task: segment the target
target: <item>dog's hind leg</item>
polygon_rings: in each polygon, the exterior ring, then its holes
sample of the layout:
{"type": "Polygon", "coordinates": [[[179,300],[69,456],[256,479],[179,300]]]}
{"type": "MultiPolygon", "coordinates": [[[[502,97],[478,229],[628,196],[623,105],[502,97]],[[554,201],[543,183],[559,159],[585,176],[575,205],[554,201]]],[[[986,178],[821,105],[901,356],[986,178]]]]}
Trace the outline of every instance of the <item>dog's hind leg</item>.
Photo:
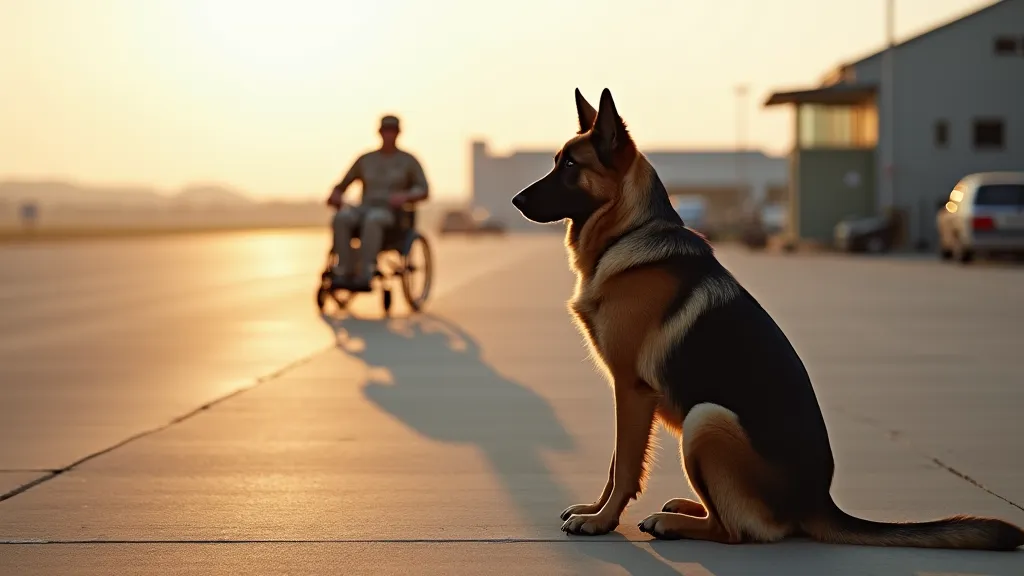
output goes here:
{"type": "MultiPolygon", "coordinates": [[[[662,508],[663,512],[675,513],[698,517],[703,517],[707,515],[707,511],[703,504],[695,500],[684,498],[674,498],[665,503],[662,508]]],[[[679,439],[681,437],[682,427],[682,422],[679,415],[674,412],[671,406],[667,405],[663,400],[659,405],[657,413],[658,419],[667,430],[679,439]]]]}
{"type": "Polygon", "coordinates": [[[680,514],[697,517],[703,517],[707,516],[707,509],[699,502],[685,498],[676,498],[670,500],[664,504],[662,511],[665,512],[680,514]]]}
{"type": "Polygon", "coordinates": [[[745,541],[769,542],[780,540],[793,531],[791,527],[777,522],[765,501],[764,486],[774,476],[769,466],[754,450],[736,415],[719,405],[705,403],[693,407],[684,419],[682,448],[684,467],[693,490],[704,504],[706,515],[688,514],[689,510],[697,511],[693,501],[679,506],[687,509],[687,513],[663,512],[653,514],[639,524],[640,530],[661,539],[687,538],[727,543],[739,543],[745,541]]]}

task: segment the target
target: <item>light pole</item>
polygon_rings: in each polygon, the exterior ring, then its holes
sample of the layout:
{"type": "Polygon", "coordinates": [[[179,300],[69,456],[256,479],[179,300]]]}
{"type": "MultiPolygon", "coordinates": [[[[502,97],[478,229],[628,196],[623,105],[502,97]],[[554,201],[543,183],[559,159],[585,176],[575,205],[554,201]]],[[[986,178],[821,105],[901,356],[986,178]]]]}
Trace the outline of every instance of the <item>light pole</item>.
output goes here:
{"type": "Polygon", "coordinates": [[[746,104],[746,95],[748,91],[748,85],[744,84],[740,84],[735,87],[735,91],[737,99],[736,134],[737,142],[736,149],[737,177],[738,185],[742,191],[742,201],[746,206],[747,210],[752,209],[752,200],[746,176],[746,131],[747,127],[746,104]]]}
{"type": "Polygon", "coordinates": [[[745,149],[746,126],[746,112],[745,99],[748,89],[748,85],[744,84],[740,84],[735,87],[737,99],[737,121],[736,125],[737,133],[737,150],[741,150],[745,149]]]}
{"type": "Polygon", "coordinates": [[[885,18],[886,48],[882,58],[882,81],[883,111],[882,120],[884,124],[882,147],[882,161],[883,179],[880,197],[880,203],[883,210],[895,207],[894,162],[895,126],[894,71],[894,49],[895,45],[894,34],[894,16],[895,0],[885,0],[885,18]]]}

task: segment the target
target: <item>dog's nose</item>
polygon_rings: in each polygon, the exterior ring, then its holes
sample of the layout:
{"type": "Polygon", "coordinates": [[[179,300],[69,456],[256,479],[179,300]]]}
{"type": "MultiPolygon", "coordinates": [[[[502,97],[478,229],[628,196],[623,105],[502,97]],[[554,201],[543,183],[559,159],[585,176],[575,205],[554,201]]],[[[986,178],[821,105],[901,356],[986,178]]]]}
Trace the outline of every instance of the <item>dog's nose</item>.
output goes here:
{"type": "Polygon", "coordinates": [[[521,210],[524,204],[524,200],[522,194],[518,194],[512,198],[512,203],[516,208],[521,210]]]}

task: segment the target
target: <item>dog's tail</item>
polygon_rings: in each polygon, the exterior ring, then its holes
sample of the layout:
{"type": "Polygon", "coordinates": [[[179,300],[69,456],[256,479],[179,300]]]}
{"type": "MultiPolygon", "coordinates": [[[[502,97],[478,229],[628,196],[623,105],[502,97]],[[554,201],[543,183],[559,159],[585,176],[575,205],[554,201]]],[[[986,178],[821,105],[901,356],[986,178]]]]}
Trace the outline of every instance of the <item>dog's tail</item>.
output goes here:
{"type": "Polygon", "coordinates": [[[848,514],[836,506],[834,502],[829,502],[829,506],[813,520],[804,523],[803,530],[813,539],[828,543],[860,545],[1010,551],[1024,545],[1024,532],[1018,527],[1002,520],[961,515],[933,521],[912,523],[888,523],[865,520],[848,514]]]}

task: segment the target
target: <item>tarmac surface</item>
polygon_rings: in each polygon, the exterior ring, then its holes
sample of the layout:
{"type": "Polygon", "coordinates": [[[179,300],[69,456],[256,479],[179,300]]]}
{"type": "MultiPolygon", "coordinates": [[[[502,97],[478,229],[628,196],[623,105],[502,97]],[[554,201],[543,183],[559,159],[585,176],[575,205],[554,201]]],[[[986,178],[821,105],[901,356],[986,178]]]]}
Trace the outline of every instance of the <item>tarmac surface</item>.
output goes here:
{"type": "MultiPolygon", "coordinates": [[[[690,541],[659,542],[638,531],[635,524],[671,498],[689,495],[674,439],[661,431],[659,457],[648,491],[628,508],[616,533],[594,539],[560,533],[562,508],[597,497],[606,476],[614,435],[611,390],[591,364],[564,307],[573,286],[559,235],[519,235],[501,238],[435,240],[436,281],[426,314],[409,316],[403,305],[384,320],[378,294],[357,297],[351,313],[320,317],[312,299],[328,241],[326,231],[227,234],[0,247],[0,574],[683,574],[687,576],[770,575],[1024,575],[1024,554],[832,546],[797,540],[774,545],[722,545],[690,541]]],[[[1024,525],[1024,338],[1024,268],[996,265],[961,267],[924,260],[757,254],[724,245],[718,255],[779,322],[807,363],[824,410],[838,467],[832,494],[850,512],[880,520],[924,520],[957,513],[992,515],[1024,525]]]]}

